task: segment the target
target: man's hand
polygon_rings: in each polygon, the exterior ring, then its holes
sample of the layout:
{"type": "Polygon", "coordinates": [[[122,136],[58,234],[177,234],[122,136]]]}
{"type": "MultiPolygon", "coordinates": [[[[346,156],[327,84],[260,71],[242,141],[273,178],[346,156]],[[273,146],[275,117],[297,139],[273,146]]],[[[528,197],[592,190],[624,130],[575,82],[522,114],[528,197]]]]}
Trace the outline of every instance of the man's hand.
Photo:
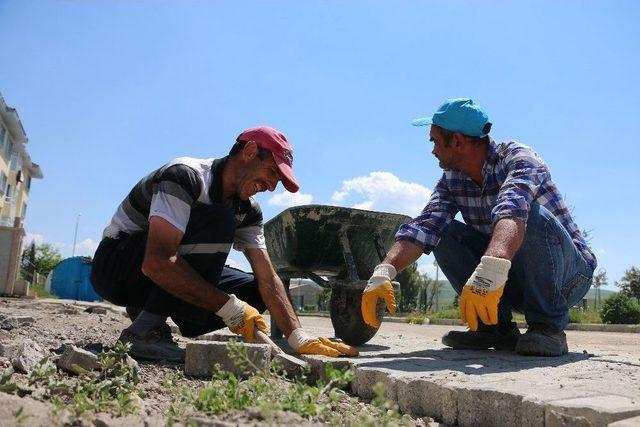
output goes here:
{"type": "Polygon", "coordinates": [[[461,320],[468,324],[470,331],[476,331],[478,327],[478,317],[485,325],[495,325],[498,321],[498,304],[504,290],[504,287],[507,280],[511,262],[506,259],[487,256],[483,256],[479,264],[463,289],[460,298],[460,312],[461,320]]]}
{"type": "Polygon", "coordinates": [[[390,264],[380,264],[374,268],[373,274],[369,280],[362,296],[361,307],[363,319],[368,325],[377,329],[380,327],[380,321],[377,319],[376,312],[377,301],[381,298],[385,301],[387,310],[392,314],[396,312],[396,304],[393,287],[391,281],[396,275],[396,270],[394,266],[390,264]]]}
{"type": "Polygon", "coordinates": [[[231,331],[246,338],[250,342],[255,342],[255,335],[254,331],[256,327],[263,332],[267,333],[268,329],[265,321],[261,314],[253,307],[231,294],[229,299],[220,310],[215,313],[220,316],[231,331]]]}
{"type": "Polygon", "coordinates": [[[296,328],[287,339],[291,347],[300,354],[322,355],[331,357],[348,356],[353,357],[358,356],[359,352],[356,348],[340,342],[336,342],[324,337],[316,338],[310,336],[301,328],[296,328]]]}

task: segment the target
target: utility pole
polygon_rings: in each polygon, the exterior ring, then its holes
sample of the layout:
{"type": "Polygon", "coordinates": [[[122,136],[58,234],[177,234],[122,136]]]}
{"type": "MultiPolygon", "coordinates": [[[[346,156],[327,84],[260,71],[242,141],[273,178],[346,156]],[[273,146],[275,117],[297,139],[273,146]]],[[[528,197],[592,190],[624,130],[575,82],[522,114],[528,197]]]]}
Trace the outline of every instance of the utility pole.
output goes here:
{"type": "Polygon", "coordinates": [[[438,273],[439,267],[437,262],[438,261],[434,259],[433,265],[436,267],[435,284],[434,291],[436,292],[435,299],[436,313],[439,309],[439,296],[438,277],[438,273]]]}
{"type": "Polygon", "coordinates": [[[79,223],[79,219],[81,215],[82,214],[78,214],[77,217],[75,227],[74,238],[73,242],[72,257],[76,256],[75,255],[76,244],[78,227],[79,223]]]}

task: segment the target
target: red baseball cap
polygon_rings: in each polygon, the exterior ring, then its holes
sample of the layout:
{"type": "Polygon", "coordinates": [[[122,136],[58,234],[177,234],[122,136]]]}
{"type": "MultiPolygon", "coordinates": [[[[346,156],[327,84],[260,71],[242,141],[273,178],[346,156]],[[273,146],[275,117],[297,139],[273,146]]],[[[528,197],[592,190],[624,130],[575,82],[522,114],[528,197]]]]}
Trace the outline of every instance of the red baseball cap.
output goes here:
{"type": "Polygon", "coordinates": [[[246,141],[244,142],[254,141],[258,146],[271,152],[278,168],[281,173],[284,187],[290,192],[294,193],[298,191],[299,187],[292,169],[293,156],[291,146],[284,135],[280,132],[268,126],[260,126],[243,131],[237,138],[236,141],[246,141]]]}

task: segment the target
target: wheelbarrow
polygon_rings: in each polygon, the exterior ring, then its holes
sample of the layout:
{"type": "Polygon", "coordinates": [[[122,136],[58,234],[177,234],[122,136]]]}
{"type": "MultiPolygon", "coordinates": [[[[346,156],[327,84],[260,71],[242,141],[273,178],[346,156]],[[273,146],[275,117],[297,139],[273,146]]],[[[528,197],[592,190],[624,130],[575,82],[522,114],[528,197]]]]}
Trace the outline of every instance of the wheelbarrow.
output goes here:
{"type": "MultiPolygon", "coordinates": [[[[330,304],[330,314],[336,337],[351,345],[361,345],[370,340],[378,330],[364,323],[361,312],[361,295],[373,270],[386,256],[385,248],[390,247],[400,225],[410,220],[409,216],[326,205],[306,205],[287,209],[266,223],[264,228],[269,256],[278,274],[287,288],[290,279],[294,277],[307,277],[323,287],[331,289],[330,304]]],[[[378,301],[377,315],[381,320],[384,310],[384,301],[378,301]]],[[[272,336],[281,337],[281,333],[272,320],[272,336]]]]}

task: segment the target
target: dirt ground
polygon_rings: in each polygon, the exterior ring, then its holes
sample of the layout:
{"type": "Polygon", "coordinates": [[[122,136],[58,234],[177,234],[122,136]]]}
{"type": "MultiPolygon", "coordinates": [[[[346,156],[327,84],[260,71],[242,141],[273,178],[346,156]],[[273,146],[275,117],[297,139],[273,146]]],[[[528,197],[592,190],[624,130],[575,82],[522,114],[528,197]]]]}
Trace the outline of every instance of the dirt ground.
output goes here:
{"type": "MultiPolygon", "coordinates": [[[[65,347],[71,344],[94,353],[112,348],[121,330],[130,323],[123,311],[111,306],[103,313],[87,312],[87,305],[70,302],[53,302],[49,300],[36,300],[0,298],[0,322],[0,345],[11,345],[29,339],[37,343],[42,350],[43,355],[55,360],[63,353],[65,347]],[[23,319],[12,323],[5,319],[23,319]]],[[[232,411],[209,418],[194,410],[170,419],[169,412],[176,399],[174,392],[163,385],[163,380],[182,372],[183,364],[153,363],[139,361],[141,387],[147,396],[135,402],[139,412],[135,415],[116,417],[109,413],[90,414],[73,423],[98,426],[165,425],[173,423],[177,425],[221,426],[232,425],[324,425],[316,420],[307,420],[292,412],[280,412],[267,421],[257,411],[250,408],[240,411],[232,411]]],[[[21,397],[0,392],[0,425],[43,425],[62,424],[70,422],[65,416],[55,415],[53,405],[45,399],[34,399],[28,396],[21,397]]],[[[338,412],[365,412],[373,410],[369,403],[349,397],[342,400],[334,409],[338,412]]],[[[184,377],[184,382],[189,388],[196,390],[205,386],[206,380],[184,377]]],[[[412,419],[405,417],[404,421],[411,425],[428,425],[432,419],[412,419]]],[[[0,373],[12,365],[11,360],[0,353],[0,373]]],[[[26,383],[28,376],[23,373],[13,373],[14,381],[26,383]]],[[[183,348],[188,340],[179,336],[175,338],[183,348]]]]}

